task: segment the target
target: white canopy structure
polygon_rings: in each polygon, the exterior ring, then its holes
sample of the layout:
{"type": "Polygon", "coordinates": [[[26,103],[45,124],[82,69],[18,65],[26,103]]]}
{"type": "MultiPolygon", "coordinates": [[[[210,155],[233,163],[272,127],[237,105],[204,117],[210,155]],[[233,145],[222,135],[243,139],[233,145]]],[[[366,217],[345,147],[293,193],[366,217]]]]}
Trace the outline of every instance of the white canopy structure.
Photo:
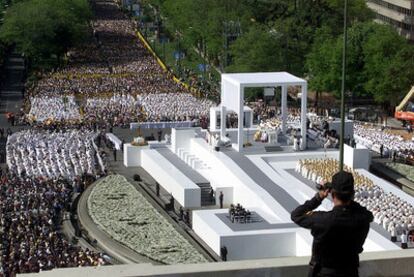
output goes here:
{"type": "Polygon", "coordinates": [[[244,115],[243,111],[244,103],[244,89],[248,87],[282,87],[282,102],[281,106],[282,114],[282,131],[286,132],[286,122],[288,113],[287,106],[287,92],[289,86],[301,86],[301,129],[302,143],[300,147],[303,151],[306,147],[306,125],[307,103],[307,81],[286,72],[267,72],[265,73],[245,73],[223,74],[221,76],[221,136],[224,137],[226,133],[226,110],[235,112],[238,116],[238,138],[237,143],[232,146],[239,152],[243,150],[244,136],[243,129],[244,115]]]}

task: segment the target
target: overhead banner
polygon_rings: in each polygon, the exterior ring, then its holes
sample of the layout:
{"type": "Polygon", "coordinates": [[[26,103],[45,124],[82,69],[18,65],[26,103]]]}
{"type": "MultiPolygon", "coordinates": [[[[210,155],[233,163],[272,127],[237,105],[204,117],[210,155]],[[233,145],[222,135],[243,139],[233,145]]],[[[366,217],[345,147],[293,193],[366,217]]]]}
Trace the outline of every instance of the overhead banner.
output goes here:
{"type": "Polygon", "coordinates": [[[187,128],[195,126],[193,121],[180,121],[178,122],[151,122],[135,123],[131,123],[130,125],[130,129],[132,130],[141,128],[144,129],[152,129],[171,128],[187,128]]]}

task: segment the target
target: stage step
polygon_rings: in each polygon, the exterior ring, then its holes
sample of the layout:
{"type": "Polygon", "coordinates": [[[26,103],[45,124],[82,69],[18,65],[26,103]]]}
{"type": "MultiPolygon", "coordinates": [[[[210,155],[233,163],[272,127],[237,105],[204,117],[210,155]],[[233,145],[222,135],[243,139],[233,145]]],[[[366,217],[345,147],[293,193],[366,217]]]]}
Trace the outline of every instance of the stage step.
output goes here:
{"type": "Polygon", "coordinates": [[[284,150],[279,146],[266,146],[264,147],[266,152],[278,152],[284,150]]]}

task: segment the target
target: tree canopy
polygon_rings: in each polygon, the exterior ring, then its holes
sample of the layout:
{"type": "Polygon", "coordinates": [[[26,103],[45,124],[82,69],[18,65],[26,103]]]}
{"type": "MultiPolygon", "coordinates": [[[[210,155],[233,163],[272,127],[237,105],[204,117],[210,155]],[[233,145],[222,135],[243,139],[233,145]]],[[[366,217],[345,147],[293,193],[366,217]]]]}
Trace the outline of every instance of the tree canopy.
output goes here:
{"type": "Polygon", "coordinates": [[[67,52],[67,50],[83,40],[87,27],[87,23],[91,15],[89,6],[87,0],[29,0],[14,4],[8,11],[4,19],[4,22],[0,29],[0,40],[10,45],[15,45],[18,50],[34,61],[45,58],[50,58],[52,54],[59,58],[67,52]]]}
{"type": "MultiPolygon", "coordinates": [[[[156,21],[162,19],[165,31],[180,41],[185,48],[195,48],[216,65],[230,72],[267,71],[288,71],[294,74],[308,77],[311,89],[320,92],[332,92],[339,95],[341,81],[343,4],[343,0],[175,0],[143,0],[144,9],[156,10],[156,21]]],[[[346,88],[355,96],[369,96],[381,103],[397,103],[411,85],[414,68],[414,47],[408,43],[392,28],[372,22],[373,14],[368,8],[365,0],[348,1],[349,31],[346,88]]],[[[59,60],[72,47],[82,42],[88,29],[87,25],[92,13],[87,0],[12,0],[13,5],[9,7],[0,28],[0,42],[14,46],[33,62],[53,57],[59,60]]]]}
{"type": "Polygon", "coordinates": [[[255,25],[245,34],[242,39],[237,40],[231,47],[231,51],[234,57],[234,63],[228,67],[228,71],[232,72],[267,71],[272,71],[283,70],[284,58],[281,54],[281,49],[282,45],[277,44],[277,40],[273,37],[280,35],[275,32],[272,32],[259,25],[255,25]]]}
{"type": "MultiPolygon", "coordinates": [[[[394,106],[412,85],[411,75],[413,77],[414,48],[403,38],[396,33],[391,27],[372,22],[356,23],[349,30],[347,56],[347,68],[346,89],[356,96],[370,96],[380,103],[388,102],[394,106]]],[[[326,32],[326,30],[320,29],[317,34],[311,51],[307,57],[306,64],[310,79],[310,88],[319,91],[330,91],[339,95],[341,84],[342,49],[343,41],[343,36],[334,37],[326,32]]]]}
{"type": "MultiPolygon", "coordinates": [[[[195,47],[207,53],[210,59],[217,61],[226,66],[225,71],[234,72],[265,71],[286,71],[309,78],[310,89],[320,92],[332,92],[338,97],[341,85],[342,50],[343,40],[343,0],[317,0],[313,1],[297,0],[146,0],[151,4],[158,7],[171,33],[179,32],[182,40],[189,47],[195,47]],[[225,40],[226,22],[238,22],[241,28],[240,32],[227,50],[225,40]],[[230,65],[222,59],[230,52],[230,65]]],[[[412,83],[414,55],[414,47],[410,45],[390,27],[372,22],[373,14],[368,8],[365,0],[348,1],[348,17],[349,27],[346,89],[354,96],[368,96],[381,103],[387,102],[393,104],[397,103],[412,83]]]]}

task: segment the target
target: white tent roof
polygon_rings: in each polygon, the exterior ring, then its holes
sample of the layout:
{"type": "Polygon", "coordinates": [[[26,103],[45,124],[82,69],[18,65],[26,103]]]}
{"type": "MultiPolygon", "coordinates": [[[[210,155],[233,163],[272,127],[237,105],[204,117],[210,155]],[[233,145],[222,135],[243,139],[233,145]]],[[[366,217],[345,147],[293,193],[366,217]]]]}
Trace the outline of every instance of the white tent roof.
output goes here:
{"type": "Polygon", "coordinates": [[[236,85],[240,85],[250,87],[265,87],[269,86],[292,85],[302,85],[307,83],[306,80],[302,79],[291,74],[287,72],[265,72],[261,73],[242,73],[226,74],[222,74],[222,81],[226,80],[236,85]]]}

